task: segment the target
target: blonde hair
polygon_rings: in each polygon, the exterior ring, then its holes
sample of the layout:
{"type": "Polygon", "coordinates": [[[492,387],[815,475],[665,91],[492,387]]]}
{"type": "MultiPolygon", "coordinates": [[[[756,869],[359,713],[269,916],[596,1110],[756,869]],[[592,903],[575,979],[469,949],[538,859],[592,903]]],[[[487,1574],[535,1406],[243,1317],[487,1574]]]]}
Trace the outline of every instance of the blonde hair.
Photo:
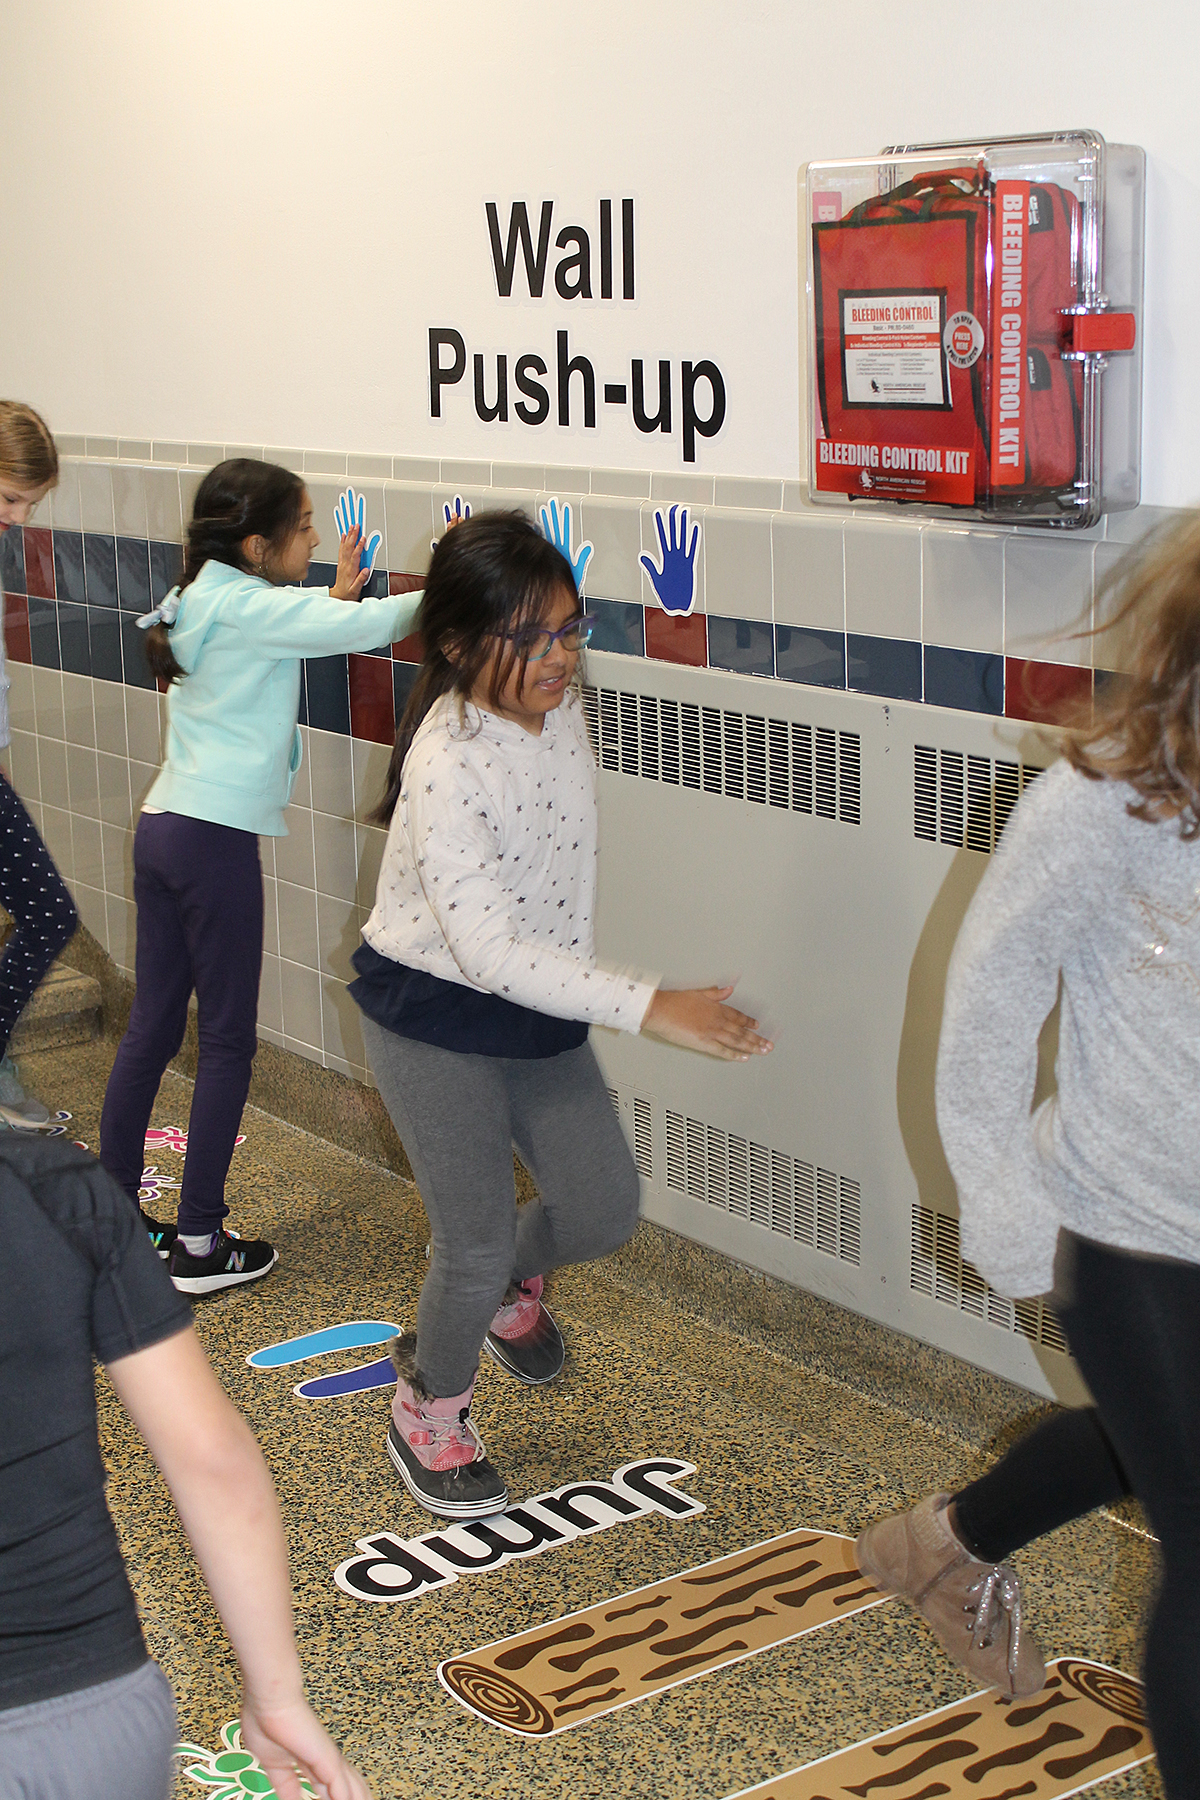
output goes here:
{"type": "Polygon", "coordinates": [[[1095,635],[1115,634],[1122,673],[1110,676],[1098,693],[1090,721],[1078,720],[1064,742],[1064,755],[1089,778],[1126,781],[1140,797],[1127,808],[1132,816],[1151,822],[1178,819],[1181,836],[1188,841],[1200,834],[1200,511],[1190,511],[1183,520],[1154,535],[1124,559],[1102,593],[1115,599],[1115,610],[1095,635]]]}
{"type": "Polygon", "coordinates": [[[57,452],[50,430],[39,414],[26,404],[0,399],[0,473],[21,488],[32,489],[52,484],[57,480],[59,469],[57,452]]]}

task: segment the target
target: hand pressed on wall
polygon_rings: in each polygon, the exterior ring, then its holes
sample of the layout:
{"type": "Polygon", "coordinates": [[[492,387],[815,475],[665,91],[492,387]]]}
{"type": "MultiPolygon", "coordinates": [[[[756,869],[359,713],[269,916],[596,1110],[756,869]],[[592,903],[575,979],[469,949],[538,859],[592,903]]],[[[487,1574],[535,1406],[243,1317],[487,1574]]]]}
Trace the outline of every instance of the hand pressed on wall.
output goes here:
{"type": "MultiPolygon", "coordinates": [[[[456,495],[453,502],[453,510],[450,502],[445,503],[443,508],[445,527],[447,532],[454,526],[463,522],[471,517],[471,507],[469,502],[464,502],[460,496],[456,495]]],[[[431,540],[431,549],[436,550],[440,541],[437,537],[431,540]]]]}
{"type": "Polygon", "coordinates": [[[688,539],[688,509],[671,506],[668,517],[669,539],[662,511],[656,509],[655,522],[661,548],[662,564],[661,569],[648,554],[642,554],[639,561],[649,576],[663,610],[669,613],[684,614],[691,612],[695,595],[695,561],[700,533],[699,523],[693,525],[689,544],[688,539]]]}
{"type": "Polygon", "coordinates": [[[548,506],[542,506],[539,513],[542,535],[562,553],[570,565],[578,594],[582,596],[588,563],[593,553],[593,545],[585,540],[576,552],[572,553],[572,510],[569,502],[563,505],[561,521],[557,497],[551,497],[548,506]]]}
{"type": "Polygon", "coordinates": [[[382,542],[382,533],[376,531],[367,536],[365,526],[365,496],[357,493],[351,486],[339,497],[334,514],[335,526],[340,540],[357,527],[360,545],[359,570],[365,570],[369,578],[382,542]]]}

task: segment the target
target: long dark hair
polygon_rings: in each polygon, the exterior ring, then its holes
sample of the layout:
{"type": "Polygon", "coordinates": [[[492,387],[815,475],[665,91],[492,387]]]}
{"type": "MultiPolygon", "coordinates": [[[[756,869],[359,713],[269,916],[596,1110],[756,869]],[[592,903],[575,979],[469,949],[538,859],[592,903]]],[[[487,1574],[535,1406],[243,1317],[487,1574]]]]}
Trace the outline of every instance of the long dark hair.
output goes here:
{"type": "MultiPolygon", "coordinates": [[[[205,563],[211,559],[250,573],[240,545],[247,536],[262,535],[271,551],[281,551],[301,523],[305,485],[300,476],[280,466],[246,458],[235,458],[216,464],[197,488],[186,536],[183,572],[177,585],[181,592],[194,581],[205,563]]],[[[185,675],[170,647],[169,628],[159,621],[146,631],[146,655],[152,674],[169,683],[185,675]]]]}
{"type": "MultiPolygon", "coordinates": [[[[424,643],[424,659],[398,728],[384,793],[369,822],[387,825],[399,798],[404,761],[418,728],[437,699],[451,692],[469,698],[493,654],[495,641],[544,616],[559,590],[577,593],[570,563],[524,514],[517,512],[477,513],[445,534],[434,553],[415,627],[424,643]]],[[[523,676],[529,655],[511,641],[494,666],[487,697],[494,706],[513,669],[519,664],[523,676]]]]}

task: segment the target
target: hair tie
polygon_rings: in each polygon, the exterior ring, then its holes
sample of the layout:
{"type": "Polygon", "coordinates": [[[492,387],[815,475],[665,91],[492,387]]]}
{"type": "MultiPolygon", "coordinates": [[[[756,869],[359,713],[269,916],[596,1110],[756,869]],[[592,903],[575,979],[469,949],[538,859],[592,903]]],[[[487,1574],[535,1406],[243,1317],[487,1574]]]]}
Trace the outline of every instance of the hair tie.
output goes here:
{"type": "Polygon", "coordinates": [[[146,630],[159,622],[170,628],[175,623],[181,602],[181,595],[178,589],[172,589],[154,609],[145,615],[138,617],[135,622],[139,629],[146,630]]]}

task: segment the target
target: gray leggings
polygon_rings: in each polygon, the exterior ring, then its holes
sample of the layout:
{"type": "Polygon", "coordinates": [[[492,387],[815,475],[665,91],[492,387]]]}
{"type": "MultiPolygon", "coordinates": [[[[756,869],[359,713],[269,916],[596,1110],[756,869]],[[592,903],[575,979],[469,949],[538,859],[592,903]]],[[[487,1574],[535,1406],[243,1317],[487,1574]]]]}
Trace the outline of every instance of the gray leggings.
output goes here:
{"type": "Polygon", "coordinates": [[[0,1800],[96,1800],[113,1795],[125,1800],[167,1800],[170,1787],[170,1761],[177,1734],[174,1700],[169,1684],[157,1664],[149,1660],[136,1670],[113,1680],[38,1702],[0,1712],[0,1800]]]}
{"type": "Polygon", "coordinates": [[[545,1059],[507,1059],[449,1051],[397,1035],[362,1017],[363,1038],[378,1087],[409,1158],[429,1218],[433,1253],[418,1305],[417,1369],[434,1396],[454,1396],[466,1391],[474,1376],[486,1330],[510,1282],[611,1253],[631,1236],[638,1218],[639,1186],[636,1168],[589,1044],[545,1059]],[[514,1146],[537,1185],[541,1199],[516,1209],[512,1160],[514,1146]]]}

